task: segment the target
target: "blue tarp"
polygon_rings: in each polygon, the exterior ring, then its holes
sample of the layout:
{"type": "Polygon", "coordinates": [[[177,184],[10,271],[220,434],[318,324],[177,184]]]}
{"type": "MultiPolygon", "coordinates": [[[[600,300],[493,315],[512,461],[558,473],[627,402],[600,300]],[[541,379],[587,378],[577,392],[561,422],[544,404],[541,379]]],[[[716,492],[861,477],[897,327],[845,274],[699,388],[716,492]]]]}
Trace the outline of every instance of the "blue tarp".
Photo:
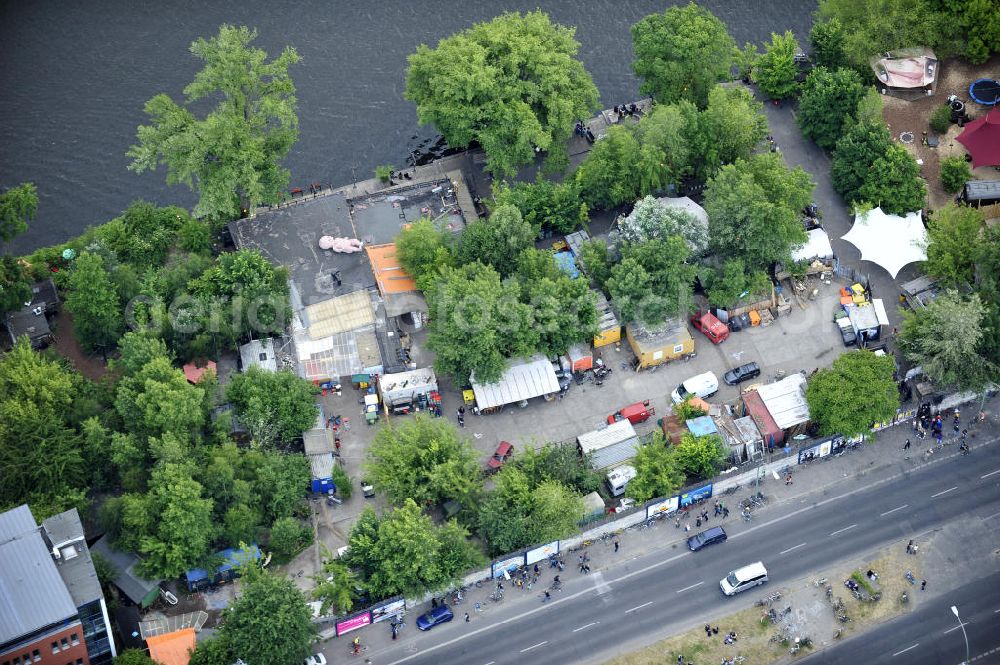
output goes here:
{"type": "Polygon", "coordinates": [[[235,577],[235,572],[239,565],[249,557],[256,561],[261,560],[261,553],[259,548],[256,544],[252,544],[243,550],[236,550],[230,547],[216,554],[225,560],[217,568],[214,576],[210,581],[208,571],[198,568],[187,571],[186,580],[189,592],[214,584],[231,580],[235,577]]]}
{"type": "Polygon", "coordinates": [[[579,277],[580,273],[575,261],[574,255],[570,252],[557,252],[554,256],[556,262],[559,268],[573,278],[579,277]]]}
{"type": "Polygon", "coordinates": [[[327,477],[327,478],[312,479],[311,484],[311,490],[315,493],[321,493],[336,492],[336,487],[331,478],[327,477]]]}
{"type": "Polygon", "coordinates": [[[703,436],[717,433],[718,431],[714,422],[710,416],[701,416],[687,421],[687,428],[696,436],[703,436]]]}

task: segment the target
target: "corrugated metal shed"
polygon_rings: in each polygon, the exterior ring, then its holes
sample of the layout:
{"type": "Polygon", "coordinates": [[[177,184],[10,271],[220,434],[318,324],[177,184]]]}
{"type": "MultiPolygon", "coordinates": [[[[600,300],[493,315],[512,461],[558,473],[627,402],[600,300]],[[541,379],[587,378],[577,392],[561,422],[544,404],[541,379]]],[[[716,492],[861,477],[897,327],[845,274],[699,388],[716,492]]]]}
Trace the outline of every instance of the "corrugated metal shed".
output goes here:
{"type": "Polygon", "coordinates": [[[757,391],[764,405],[779,428],[786,430],[809,421],[810,417],[808,406],[805,396],[806,378],[800,373],[795,373],[779,381],[761,386],[757,391]]]}
{"type": "Polygon", "coordinates": [[[594,470],[601,470],[617,466],[635,457],[641,444],[637,437],[616,444],[599,449],[591,453],[591,465],[594,470]]]}
{"type": "Polygon", "coordinates": [[[761,435],[756,425],[751,417],[747,416],[733,420],[734,427],[743,443],[753,443],[761,441],[761,435]]]}
{"type": "Polygon", "coordinates": [[[537,357],[527,361],[515,361],[508,368],[497,383],[489,384],[478,383],[473,375],[470,380],[476,399],[476,404],[479,409],[487,409],[559,392],[559,385],[552,364],[545,357],[537,357]]]}
{"type": "Polygon", "coordinates": [[[44,627],[78,615],[77,609],[57,569],[50,553],[27,506],[23,505],[0,515],[0,617],[0,644],[10,642],[44,627]]]}
{"type": "Polygon", "coordinates": [[[92,551],[98,553],[110,562],[116,573],[114,584],[135,604],[144,607],[148,604],[148,598],[154,594],[158,595],[158,591],[161,580],[148,580],[138,575],[135,571],[135,567],[140,561],[136,555],[119,551],[112,548],[106,535],[94,544],[92,551]]]}
{"type": "Polygon", "coordinates": [[[783,429],[778,426],[765,405],[757,390],[745,392],[742,398],[746,417],[750,417],[757,427],[766,446],[779,445],[784,441],[785,435],[783,429]]]}
{"type": "Polygon", "coordinates": [[[968,181],[965,185],[965,198],[969,201],[996,200],[1000,200],[1000,180],[987,181],[985,180],[968,181]]]}
{"type": "Polygon", "coordinates": [[[602,429],[588,432],[577,437],[577,443],[581,453],[585,455],[605,447],[613,445],[637,437],[631,422],[627,420],[621,420],[602,429]]]}
{"type": "Polygon", "coordinates": [[[331,453],[318,454],[308,455],[312,474],[312,478],[317,479],[328,478],[332,477],[332,470],[334,465],[334,461],[331,453]]]}
{"type": "Polygon", "coordinates": [[[590,240],[591,238],[590,234],[585,230],[581,230],[566,235],[565,238],[566,243],[582,267],[581,251],[583,244],[590,240]]]}

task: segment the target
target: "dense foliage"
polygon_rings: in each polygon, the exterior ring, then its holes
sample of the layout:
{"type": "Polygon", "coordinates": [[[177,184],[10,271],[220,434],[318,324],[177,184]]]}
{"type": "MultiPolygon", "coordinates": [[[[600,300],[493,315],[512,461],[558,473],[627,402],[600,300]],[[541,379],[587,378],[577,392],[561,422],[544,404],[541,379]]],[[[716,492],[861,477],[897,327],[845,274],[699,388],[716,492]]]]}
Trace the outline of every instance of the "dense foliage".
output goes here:
{"type": "Polygon", "coordinates": [[[523,14],[507,13],[441,40],[434,49],[422,44],[409,58],[405,97],[415,103],[420,124],[433,124],[452,147],[463,148],[476,141],[488,155],[488,169],[498,176],[513,177],[521,165],[533,162],[537,149],[549,153],[550,166],[563,168],[568,161],[564,145],[577,118],[587,117],[597,108],[598,92],[590,76],[576,57],[579,45],[574,38],[574,30],[551,23],[547,14],[537,11],[523,14]]]}
{"type": "Polygon", "coordinates": [[[34,218],[37,212],[38,202],[37,189],[35,185],[29,182],[8,189],[0,193],[0,242],[6,242],[25,231],[29,222],[34,218]]]}
{"type": "Polygon", "coordinates": [[[846,69],[830,70],[819,66],[811,72],[806,79],[800,95],[797,119],[804,135],[815,141],[817,145],[825,150],[832,150],[851,122],[864,93],[864,88],[858,74],[852,70],[846,69]]]}
{"type": "Polygon", "coordinates": [[[925,271],[945,284],[957,288],[963,285],[974,283],[976,264],[983,250],[984,216],[978,209],[950,204],[932,213],[927,229],[927,260],[924,265],[925,271]]]}
{"type": "Polygon", "coordinates": [[[853,436],[870,431],[872,424],[891,420],[900,404],[899,394],[893,377],[895,362],[892,356],[878,356],[868,350],[857,350],[840,355],[830,368],[821,370],[809,380],[806,393],[811,419],[819,426],[821,433],[853,436]]]}
{"type": "Polygon", "coordinates": [[[140,173],[164,165],[168,170],[168,184],[185,184],[199,193],[199,200],[194,211],[197,216],[225,220],[237,218],[261,204],[281,201],[290,173],[279,164],[298,138],[295,87],[287,70],[300,60],[294,48],[286,47],[280,56],[268,62],[265,51],[251,46],[258,33],[245,27],[222,25],[216,37],[194,41],[189,50],[205,64],[185,90],[185,105],[180,105],[164,93],[158,94],[146,103],[145,111],[152,124],[139,126],[137,133],[138,143],[129,149],[130,169],[140,173]],[[204,118],[198,118],[192,109],[200,109],[211,100],[219,101],[204,118]]]}
{"type": "Polygon", "coordinates": [[[725,24],[707,10],[692,2],[685,7],[670,7],[662,13],[648,15],[632,27],[633,50],[635,54],[633,69],[643,80],[640,92],[653,96],[656,101],[666,104],[687,100],[702,108],[707,104],[708,94],[715,84],[728,78],[737,47],[728,33],[725,24]]]}
{"type": "Polygon", "coordinates": [[[968,163],[963,156],[957,155],[940,160],[940,179],[945,192],[952,194],[959,192],[972,177],[971,170],[968,163]]]}
{"type": "Polygon", "coordinates": [[[226,389],[227,400],[233,404],[241,423],[249,430],[255,444],[264,447],[279,445],[284,446],[301,437],[302,433],[314,426],[318,411],[314,400],[315,386],[290,370],[271,372],[254,366],[239,374],[234,375],[226,389]]]}
{"type": "Polygon", "coordinates": [[[799,72],[795,57],[799,50],[797,42],[791,31],[787,31],[782,35],[772,33],[770,42],[766,43],[764,53],[759,57],[752,70],[753,78],[758,85],[762,93],[773,99],[782,99],[795,96],[798,86],[796,79],[799,72]]]}
{"type": "Polygon", "coordinates": [[[542,229],[547,229],[564,235],[573,231],[588,221],[588,206],[581,201],[579,190],[574,180],[561,183],[556,183],[539,177],[534,183],[520,182],[509,185],[501,183],[495,188],[494,195],[498,206],[513,206],[518,209],[525,221],[530,224],[536,233],[542,229]]]}

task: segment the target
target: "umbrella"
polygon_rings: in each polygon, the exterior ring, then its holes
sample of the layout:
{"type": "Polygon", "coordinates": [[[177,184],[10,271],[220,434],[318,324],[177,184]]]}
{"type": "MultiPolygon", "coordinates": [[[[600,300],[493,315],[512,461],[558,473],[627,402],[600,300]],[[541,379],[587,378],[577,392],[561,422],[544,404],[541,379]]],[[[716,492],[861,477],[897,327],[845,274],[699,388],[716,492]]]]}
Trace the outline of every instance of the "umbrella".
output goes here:
{"type": "Polygon", "coordinates": [[[973,169],[982,166],[1000,165],[1000,108],[994,108],[987,114],[967,124],[956,140],[963,144],[973,160],[973,169]]]}
{"type": "Polygon", "coordinates": [[[865,213],[857,215],[853,227],[842,239],[854,244],[861,253],[861,259],[874,263],[882,267],[894,278],[903,267],[912,262],[926,260],[926,232],[922,223],[920,212],[911,212],[904,217],[886,214],[881,208],[875,208],[865,213]]]}

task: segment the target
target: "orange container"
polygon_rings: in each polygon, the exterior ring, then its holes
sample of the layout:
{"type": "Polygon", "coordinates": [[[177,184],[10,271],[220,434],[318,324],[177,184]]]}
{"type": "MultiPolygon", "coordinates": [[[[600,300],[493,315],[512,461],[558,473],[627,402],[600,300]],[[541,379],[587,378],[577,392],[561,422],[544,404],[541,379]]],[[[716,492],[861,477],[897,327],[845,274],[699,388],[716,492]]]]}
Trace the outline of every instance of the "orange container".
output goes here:
{"type": "Polygon", "coordinates": [[[751,322],[751,326],[757,326],[761,323],[761,318],[758,312],[752,309],[748,314],[751,322]]]}

